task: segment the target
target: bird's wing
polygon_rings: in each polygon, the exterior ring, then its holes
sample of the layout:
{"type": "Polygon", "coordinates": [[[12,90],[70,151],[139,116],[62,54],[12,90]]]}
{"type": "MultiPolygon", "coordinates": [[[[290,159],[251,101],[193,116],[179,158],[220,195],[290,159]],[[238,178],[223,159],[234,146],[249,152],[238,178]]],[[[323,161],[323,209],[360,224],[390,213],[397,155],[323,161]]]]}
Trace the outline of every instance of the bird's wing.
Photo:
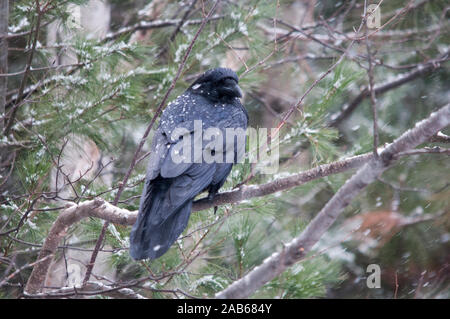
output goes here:
{"type": "Polygon", "coordinates": [[[237,105],[222,105],[222,107],[215,107],[211,108],[202,97],[195,96],[187,93],[184,93],[171,103],[163,113],[161,117],[160,126],[156,132],[153,140],[147,173],[147,180],[153,180],[159,175],[165,178],[173,178],[181,175],[191,167],[192,163],[197,163],[202,161],[203,150],[208,143],[202,140],[202,134],[194,134],[195,125],[194,120],[201,118],[200,114],[204,115],[205,119],[202,119],[203,131],[209,127],[216,127],[222,130],[225,137],[225,128],[242,128],[245,130],[247,126],[247,116],[244,109],[240,103],[237,105]],[[181,155],[180,150],[183,149],[183,142],[189,139],[191,148],[186,161],[181,160],[181,155]],[[174,132],[184,132],[182,140],[179,135],[174,132]],[[193,149],[196,145],[201,145],[201,149],[193,149]]]}
{"type": "Polygon", "coordinates": [[[140,204],[140,212],[146,212],[151,215],[150,223],[153,225],[160,225],[188,201],[204,190],[211,182],[216,171],[216,163],[184,163],[178,164],[174,163],[170,152],[178,143],[172,144],[168,143],[169,149],[164,144],[162,148],[155,147],[154,157],[155,161],[160,161],[161,165],[153,164],[149,164],[148,178],[146,179],[140,204]],[[158,150],[164,148],[168,151],[163,152],[158,150]],[[166,154],[163,158],[157,156],[161,154],[166,154]]]}
{"type": "MultiPolygon", "coordinates": [[[[146,178],[147,182],[153,180],[160,175],[166,178],[172,178],[180,175],[191,166],[191,163],[177,162],[177,159],[181,157],[176,154],[183,147],[183,140],[181,139],[174,141],[167,137],[166,133],[160,128],[158,128],[154,135],[148,162],[146,178]]],[[[185,138],[191,138],[193,132],[187,131],[185,138]]],[[[193,149],[191,151],[193,154],[193,149]]]]}
{"type": "Polygon", "coordinates": [[[162,163],[160,173],[163,178],[173,178],[182,175],[187,169],[191,167],[193,163],[201,163],[203,146],[202,136],[201,132],[195,133],[193,129],[187,132],[175,142],[168,145],[168,152],[162,163]],[[199,146],[197,150],[196,145],[199,146]]]}
{"type": "Polygon", "coordinates": [[[166,157],[169,150],[170,144],[165,134],[159,129],[155,133],[152,144],[148,162],[146,178],[146,181],[150,181],[156,178],[160,174],[160,170],[163,162],[166,157]]]}
{"type": "Polygon", "coordinates": [[[190,164],[184,163],[177,165],[170,160],[173,156],[175,151],[180,148],[180,144],[179,134],[176,133],[184,130],[187,135],[194,131],[194,120],[188,115],[201,113],[193,110],[200,102],[193,96],[185,92],[176,99],[168,104],[161,116],[159,126],[154,136],[147,171],[147,180],[153,180],[160,174],[165,178],[176,177],[190,167],[190,164]]]}
{"type": "Polygon", "coordinates": [[[203,163],[201,164],[193,164],[181,175],[173,179],[167,194],[167,196],[162,206],[157,209],[153,210],[153,214],[151,220],[151,225],[160,225],[171,216],[171,213],[176,213],[178,209],[186,204],[186,202],[190,201],[197,195],[203,191],[207,186],[211,184],[213,178],[216,171],[216,163],[207,164],[203,163]]]}
{"type": "Polygon", "coordinates": [[[209,164],[199,163],[191,165],[182,175],[175,178],[163,178],[159,176],[154,180],[146,182],[140,206],[138,218],[134,226],[130,235],[130,253],[134,259],[157,258],[165,253],[186,227],[191,213],[192,199],[210,184],[216,171],[215,167],[216,163],[209,164]]]}

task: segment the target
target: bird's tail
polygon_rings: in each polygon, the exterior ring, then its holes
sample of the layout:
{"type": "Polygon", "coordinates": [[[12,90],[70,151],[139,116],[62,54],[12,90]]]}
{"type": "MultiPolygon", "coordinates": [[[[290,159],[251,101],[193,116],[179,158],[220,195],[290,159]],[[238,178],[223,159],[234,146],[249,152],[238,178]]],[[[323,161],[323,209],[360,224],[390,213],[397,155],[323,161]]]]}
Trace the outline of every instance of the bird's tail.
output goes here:
{"type": "Polygon", "coordinates": [[[168,194],[171,184],[170,180],[166,179],[162,180],[153,180],[151,184],[145,184],[139,210],[138,218],[132,229],[130,236],[130,254],[133,259],[137,260],[150,258],[155,259],[164,254],[172,245],[186,227],[190,216],[192,205],[192,200],[188,200],[182,204],[174,207],[170,204],[170,200],[168,194]]]}

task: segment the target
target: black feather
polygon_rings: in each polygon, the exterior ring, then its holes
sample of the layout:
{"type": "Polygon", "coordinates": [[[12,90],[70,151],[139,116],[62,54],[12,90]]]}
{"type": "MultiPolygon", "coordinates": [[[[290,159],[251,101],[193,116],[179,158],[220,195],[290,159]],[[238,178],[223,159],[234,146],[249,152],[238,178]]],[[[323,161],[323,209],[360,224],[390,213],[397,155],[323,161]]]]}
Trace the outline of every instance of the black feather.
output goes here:
{"type": "MultiPolygon", "coordinates": [[[[138,218],[130,233],[130,255],[135,259],[158,258],[170,248],[187,226],[194,198],[200,193],[207,190],[211,199],[217,193],[224,183],[232,168],[233,163],[200,162],[192,157],[190,163],[177,163],[172,157],[184,139],[191,139],[191,145],[195,144],[193,139],[201,135],[196,135],[194,121],[201,120],[203,130],[214,127],[224,132],[226,128],[239,128],[246,129],[248,120],[247,112],[240,102],[241,93],[238,83],[237,75],[231,69],[217,68],[206,72],[201,76],[181,95],[174,102],[170,103],[161,116],[160,123],[153,139],[145,183],[140,203],[138,218]],[[186,133],[182,138],[172,135],[177,128],[184,128],[186,133]]],[[[203,149],[207,149],[206,141],[200,141],[203,149]]],[[[237,155],[235,150],[234,157],[236,162],[237,155]]]]}

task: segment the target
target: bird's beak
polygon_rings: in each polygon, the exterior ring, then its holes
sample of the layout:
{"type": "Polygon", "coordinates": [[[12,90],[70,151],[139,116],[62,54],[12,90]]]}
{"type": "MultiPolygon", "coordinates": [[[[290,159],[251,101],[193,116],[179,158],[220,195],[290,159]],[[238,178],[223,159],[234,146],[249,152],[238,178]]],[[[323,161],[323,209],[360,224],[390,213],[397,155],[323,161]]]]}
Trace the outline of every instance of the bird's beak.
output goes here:
{"type": "Polygon", "coordinates": [[[243,94],[241,89],[238,84],[235,84],[235,86],[234,91],[236,92],[236,96],[240,98],[242,98],[243,94]]]}
{"type": "Polygon", "coordinates": [[[242,98],[242,91],[238,84],[236,83],[234,83],[229,86],[226,86],[223,90],[228,93],[226,94],[232,97],[235,97],[242,98]]]}
{"type": "Polygon", "coordinates": [[[242,91],[237,82],[233,80],[227,80],[223,85],[218,88],[219,91],[222,96],[227,96],[231,98],[237,97],[241,98],[242,96],[242,91]]]}

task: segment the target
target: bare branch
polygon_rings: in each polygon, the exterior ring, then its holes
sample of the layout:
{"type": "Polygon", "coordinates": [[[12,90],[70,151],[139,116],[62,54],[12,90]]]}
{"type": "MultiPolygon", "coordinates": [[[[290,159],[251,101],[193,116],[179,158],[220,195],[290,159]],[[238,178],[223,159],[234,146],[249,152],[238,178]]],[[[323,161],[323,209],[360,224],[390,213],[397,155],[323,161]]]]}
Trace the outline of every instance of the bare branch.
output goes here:
{"type": "MultiPolygon", "coordinates": [[[[0,6],[0,73],[8,73],[8,41],[3,37],[8,33],[9,10],[9,1],[1,1],[0,6]]],[[[7,85],[8,81],[7,78],[0,78],[0,116],[3,116],[5,112],[7,85]]],[[[4,121],[0,119],[0,131],[3,131],[4,121]]]]}
{"type": "MultiPolygon", "coordinates": [[[[447,105],[414,128],[406,133],[383,151],[381,152],[379,161],[374,161],[373,153],[364,154],[333,163],[320,166],[298,174],[283,178],[258,186],[244,186],[237,190],[218,194],[212,202],[204,199],[194,202],[193,211],[198,211],[220,205],[239,202],[246,199],[264,196],[295,187],[315,179],[339,173],[362,166],[370,161],[370,165],[366,165],[362,170],[368,173],[358,173],[347,184],[351,184],[354,189],[342,191],[350,187],[345,185],[336,195],[339,199],[332,199],[322,211],[330,210],[329,205],[336,205],[337,209],[334,213],[339,214],[339,208],[344,207],[357,192],[378,176],[373,172],[376,167],[380,173],[387,168],[390,162],[395,159],[395,154],[399,154],[425,141],[447,125],[450,120],[450,105],[447,105]],[[367,174],[370,178],[365,185],[361,180],[367,174]],[[345,197],[348,202],[343,202],[341,197],[345,197]],[[344,192],[349,192],[351,194],[338,195],[344,192]],[[423,132],[423,136],[419,135],[423,132]]],[[[100,199],[96,199],[68,207],[60,214],[52,226],[39,255],[39,260],[55,252],[61,239],[70,226],[87,217],[97,217],[109,222],[125,225],[133,225],[137,217],[137,212],[119,208],[100,199]]],[[[36,265],[28,281],[25,291],[31,294],[39,292],[44,283],[51,260],[47,260],[36,265]]],[[[306,243],[300,242],[303,247],[311,248],[312,244],[320,238],[316,236],[309,238],[304,236],[310,240],[306,243]]],[[[316,217],[320,220],[329,218],[326,213],[321,213],[316,217]]],[[[331,224],[329,219],[322,231],[323,233],[331,224]]],[[[305,234],[311,234],[310,230],[305,234]]]]}
{"type": "Polygon", "coordinates": [[[395,159],[399,158],[400,157],[413,155],[432,154],[450,154],[450,149],[444,148],[442,148],[438,146],[434,147],[428,147],[421,149],[415,149],[402,152],[395,154],[395,159]]]}
{"type": "MultiPolygon", "coordinates": [[[[115,223],[127,225],[134,223],[137,214],[114,206],[100,199],[84,202],[78,205],[73,205],[63,210],[52,226],[41,250],[38,259],[40,260],[55,252],[61,239],[66,233],[69,227],[74,224],[87,217],[97,217],[115,223]]],[[[38,264],[34,267],[25,289],[25,291],[32,294],[40,291],[46,278],[47,272],[51,262],[51,258],[46,260],[38,264]]]]}
{"type": "MultiPolygon", "coordinates": [[[[315,28],[320,26],[320,24],[304,26],[305,27],[298,27],[278,19],[278,23],[290,29],[289,31],[280,28],[274,29],[268,26],[260,24],[259,27],[266,33],[273,36],[277,34],[283,38],[287,37],[302,41],[309,39],[316,42],[325,47],[333,50],[342,52],[342,48],[336,46],[331,43],[338,41],[359,40],[364,40],[366,37],[357,37],[352,33],[335,33],[331,36],[327,34],[320,34],[306,33],[305,31],[309,29],[315,28]]],[[[440,30],[447,30],[450,25],[447,21],[441,25],[437,24],[418,29],[389,30],[387,31],[372,33],[368,35],[373,39],[378,39],[382,40],[395,38],[399,39],[425,35],[434,33],[440,30]]]]}
{"type": "Polygon", "coordinates": [[[395,155],[413,148],[427,140],[437,132],[450,124],[450,103],[431,114],[427,119],[417,123],[414,128],[409,130],[382,151],[378,159],[373,158],[346,182],[309,224],[304,231],[285,246],[281,252],[274,253],[260,265],[256,267],[246,275],[232,284],[224,290],[216,294],[216,298],[244,298],[248,297],[265,284],[283,272],[290,266],[305,257],[307,253],[334,222],[343,210],[361,190],[371,183],[392,164],[395,155]]]}
{"type": "MultiPolygon", "coordinates": [[[[369,82],[368,86],[370,97],[371,106],[373,119],[373,147],[374,157],[379,157],[377,152],[379,140],[378,127],[378,120],[376,100],[376,95],[374,89],[374,66],[372,62],[373,58],[371,50],[371,46],[370,41],[368,37],[366,37],[366,45],[368,60],[368,68],[367,72],[368,76],[368,82],[369,82]]],[[[367,26],[366,31],[367,33],[367,26]]]]}
{"type": "Polygon", "coordinates": [[[450,141],[450,136],[446,135],[441,132],[439,132],[431,138],[430,139],[429,141],[431,142],[442,143],[449,143],[450,141]]]}
{"type": "Polygon", "coordinates": [[[36,0],[36,8],[37,20],[36,25],[34,31],[34,37],[32,47],[30,52],[28,56],[27,64],[26,65],[24,74],[20,85],[18,94],[19,98],[15,103],[10,112],[10,115],[3,132],[5,136],[7,136],[14,122],[16,114],[18,109],[21,104],[21,98],[20,98],[23,94],[28,77],[33,59],[34,53],[36,49],[37,42],[40,29],[42,16],[45,12],[40,8],[40,4],[38,0],[36,0]]]}
{"type": "Polygon", "coordinates": [[[238,190],[220,193],[214,198],[213,203],[205,199],[202,199],[195,202],[193,208],[194,211],[207,209],[208,208],[229,203],[235,203],[246,199],[265,196],[271,194],[298,186],[313,180],[327,176],[339,173],[355,168],[359,167],[366,163],[372,158],[373,154],[369,153],[352,157],[347,159],[329,164],[325,164],[309,170],[288,177],[276,179],[276,180],[268,183],[256,186],[241,186],[238,190]]]}
{"type": "MultiPolygon", "coordinates": [[[[134,32],[140,30],[145,30],[159,28],[174,26],[178,28],[178,29],[184,26],[193,25],[201,25],[204,19],[199,19],[187,20],[183,21],[183,19],[167,19],[165,20],[157,20],[148,22],[144,21],[139,22],[134,25],[123,28],[116,32],[107,34],[103,41],[107,42],[108,41],[114,40],[128,33],[134,32]]],[[[223,19],[225,17],[222,15],[214,15],[209,18],[208,21],[223,19]]]]}
{"type": "Polygon", "coordinates": [[[27,264],[17,269],[11,274],[5,277],[0,283],[0,287],[1,287],[7,283],[10,280],[17,275],[23,270],[27,268],[33,267],[48,260],[51,261],[52,254],[49,255],[46,255],[46,256],[30,264],[27,264]]]}
{"type": "Polygon", "coordinates": [[[24,293],[24,298],[37,299],[60,298],[75,296],[88,295],[103,295],[115,298],[124,299],[148,299],[128,288],[114,287],[109,286],[98,282],[88,282],[85,286],[81,287],[66,287],[59,289],[41,293],[34,294],[24,293]]]}
{"type": "MultiPolygon", "coordinates": [[[[213,202],[207,200],[200,200],[195,202],[193,206],[193,211],[205,210],[214,206],[230,203],[234,203],[254,197],[260,197],[297,186],[318,178],[338,173],[361,166],[372,158],[372,153],[352,157],[335,163],[322,165],[307,171],[258,186],[252,187],[243,186],[238,190],[217,194],[213,202]]],[[[61,239],[65,236],[67,230],[72,225],[87,217],[96,217],[112,223],[124,225],[133,225],[137,217],[137,211],[130,211],[119,208],[106,202],[101,199],[89,200],[77,205],[73,204],[64,210],[58,217],[50,230],[39,255],[39,259],[55,252],[61,239]]],[[[34,268],[25,290],[32,294],[38,292],[42,287],[45,280],[50,262],[41,263],[34,268]]]]}
{"type": "MultiPolygon", "coordinates": [[[[377,95],[383,94],[404,84],[412,81],[424,75],[442,68],[444,63],[449,60],[449,50],[437,58],[419,65],[411,71],[400,75],[398,77],[391,81],[374,85],[373,92],[377,95]]],[[[367,87],[361,90],[360,94],[349,103],[343,106],[339,112],[332,115],[328,125],[336,127],[352,113],[370,94],[369,90],[367,87]]]]}

